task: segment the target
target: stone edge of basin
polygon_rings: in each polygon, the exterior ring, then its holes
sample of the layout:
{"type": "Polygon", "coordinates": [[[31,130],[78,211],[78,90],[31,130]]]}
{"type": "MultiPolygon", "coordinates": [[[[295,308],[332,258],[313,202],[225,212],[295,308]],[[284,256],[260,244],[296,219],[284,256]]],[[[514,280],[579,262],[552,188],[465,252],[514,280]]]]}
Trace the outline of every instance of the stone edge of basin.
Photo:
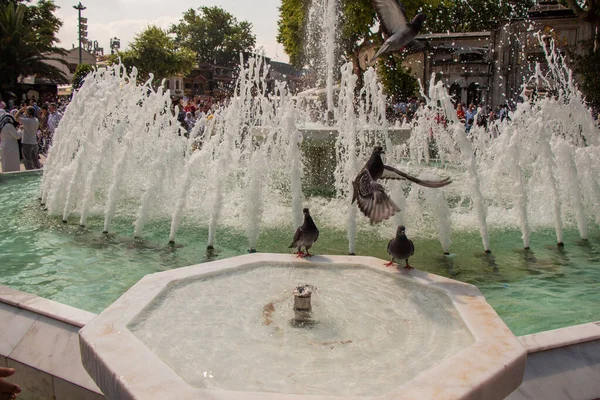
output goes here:
{"type": "Polygon", "coordinates": [[[92,313],[1,285],[0,286],[0,357],[0,366],[16,368],[16,373],[10,380],[20,385],[25,391],[24,396],[33,396],[37,399],[54,400],[86,399],[91,400],[105,399],[100,390],[82,366],[78,337],[78,330],[96,316],[92,313]]]}
{"type": "Polygon", "coordinates": [[[531,334],[517,337],[530,354],[583,343],[600,339],[600,322],[592,322],[531,334]]]}
{"type": "Polygon", "coordinates": [[[0,285],[0,302],[38,314],[81,328],[91,321],[97,315],[65,304],[40,297],[5,286],[0,285]]]}
{"type": "MultiPolygon", "coordinates": [[[[475,340],[473,344],[425,371],[388,393],[377,398],[386,399],[442,398],[447,399],[502,399],[519,386],[523,380],[527,351],[487,302],[479,290],[474,286],[417,270],[392,270],[383,266],[385,261],[371,257],[329,256],[317,256],[310,259],[296,259],[293,255],[256,253],[147,275],[80,331],[80,345],[84,367],[108,398],[131,399],[159,399],[165,396],[189,398],[234,399],[332,399],[338,397],[326,396],[241,392],[192,388],[127,329],[127,324],[172,282],[200,275],[261,263],[286,263],[300,265],[332,265],[339,264],[361,266],[393,274],[399,277],[447,293],[475,340]]],[[[355,399],[360,397],[344,397],[355,399]]]]}

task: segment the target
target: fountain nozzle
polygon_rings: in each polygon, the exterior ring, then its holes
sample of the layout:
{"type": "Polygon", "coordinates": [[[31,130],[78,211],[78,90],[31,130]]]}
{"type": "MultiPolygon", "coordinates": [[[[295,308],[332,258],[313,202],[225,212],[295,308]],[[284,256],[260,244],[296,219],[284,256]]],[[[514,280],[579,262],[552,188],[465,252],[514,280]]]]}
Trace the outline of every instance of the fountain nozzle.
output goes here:
{"type": "Polygon", "coordinates": [[[311,298],[312,294],[316,289],[316,287],[309,285],[302,285],[295,288],[294,293],[294,303],[293,308],[295,316],[292,322],[294,325],[300,327],[312,325],[312,313],[311,298]]]}

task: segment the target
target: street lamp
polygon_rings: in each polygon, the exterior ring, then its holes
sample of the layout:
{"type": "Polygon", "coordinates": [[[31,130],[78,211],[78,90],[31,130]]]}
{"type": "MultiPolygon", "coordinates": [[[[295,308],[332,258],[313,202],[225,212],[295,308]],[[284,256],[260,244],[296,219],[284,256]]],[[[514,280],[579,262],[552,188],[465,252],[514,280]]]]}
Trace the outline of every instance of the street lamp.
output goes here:
{"type": "Polygon", "coordinates": [[[80,1],[77,6],[73,6],[73,8],[78,10],[79,35],[79,64],[82,64],[82,38],[86,38],[87,36],[87,18],[82,18],[81,15],[81,11],[86,9],[87,8],[82,5],[80,1]]]}

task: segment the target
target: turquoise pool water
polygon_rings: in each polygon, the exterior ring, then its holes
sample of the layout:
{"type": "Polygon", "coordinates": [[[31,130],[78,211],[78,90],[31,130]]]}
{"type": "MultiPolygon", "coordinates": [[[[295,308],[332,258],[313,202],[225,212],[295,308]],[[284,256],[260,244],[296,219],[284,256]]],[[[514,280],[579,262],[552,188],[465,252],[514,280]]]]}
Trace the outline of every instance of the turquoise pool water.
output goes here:
{"type": "MultiPolygon", "coordinates": [[[[96,313],[100,312],[146,274],[247,253],[245,233],[223,228],[217,231],[216,253],[208,254],[205,249],[208,233],[207,227],[182,225],[177,235],[177,246],[171,247],[167,244],[169,221],[155,222],[147,225],[142,239],[132,239],[133,220],[116,219],[111,226],[112,234],[102,235],[103,218],[89,218],[85,228],[79,227],[75,218],[64,225],[59,217],[49,217],[40,206],[38,199],[39,175],[0,175],[0,283],[21,290],[96,313]]],[[[439,241],[415,239],[417,251],[410,264],[417,268],[477,285],[490,303],[516,335],[520,335],[600,320],[600,231],[594,225],[588,241],[582,241],[575,230],[565,232],[565,248],[557,248],[553,230],[532,233],[531,251],[523,251],[520,232],[513,230],[491,231],[490,238],[493,253],[488,255],[481,251],[481,240],[477,232],[454,234],[451,250],[456,254],[446,257],[441,254],[439,241]]],[[[265,252],[285,253],[294,229],[290,226],[261,232],[258,249],[265,252]]],[[[314,250],[316,254],[347,254],[345,231],[323,230],[314,250]]],[[[357,254],[387,258],[386,248],[387,240],[359,232],[357,244],[357,254]]]]}

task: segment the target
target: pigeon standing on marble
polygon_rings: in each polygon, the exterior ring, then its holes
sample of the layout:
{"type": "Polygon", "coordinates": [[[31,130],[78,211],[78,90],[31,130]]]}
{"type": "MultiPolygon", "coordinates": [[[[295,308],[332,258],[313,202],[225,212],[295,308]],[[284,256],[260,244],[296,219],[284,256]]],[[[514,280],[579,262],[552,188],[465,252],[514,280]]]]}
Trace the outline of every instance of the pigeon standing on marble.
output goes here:
{"type": "Polygon", "coordinates": [[[405,179],[425,187],[433,188],[437,188],[445,186],[451,183],[450,177],[439,181],[422,180],[410,175],[390,166],[384,164],[380,154],[385,154],[381,146],[375,146],[370,158],[363,168],[355,178],[353,182],[353,196],[352,203],[358,201],[358,207],[365,216],[369,217],[371,224],[380,222],[392,216],[401,209],[393,202],[385,192],[384,187],[376,181],[380,179],[405,179]]]}
{"type": "Polygon", "coordinates": [[[304,219],[302,226],[298,227],[295,233],[292,244],[288,248],[298,248],[296,253],[298,257],[311,257],[309,250],[313,244],[313,243],[317,241],[319,235],[319,231],[314,222],[307,207],[303,209],[304,219]],[[301,250],[304,245],[306,253],[301,250]]]}
{"type": "Polygon", "coordinates": [[[389,36],[377,52],[370,61],[370,64],[381,55],[400,51],[408,45],[412,45],[415,38],[421,29],[422,25],[426,18],[425,14],[418,14],[409,22],[407,18],[405,9],[400,0],[372,0],[372,4],[378,16],[385,33],[389,36]]]}
{"type": "Polygon", "coordinates": [[[412,241],[406,237],[405,232],[405,226],[402,225],[397,228],[396,237],[388,243],[387,251],[392,257],[391,261],[384,266],[389,266],[393,265],[395,260],[401,260],[403,259],[407,262],[404,268],[410,270],[414,267],[409,266],[408,260],[410,256],[414,255],[414,245],[412,241]]]}

